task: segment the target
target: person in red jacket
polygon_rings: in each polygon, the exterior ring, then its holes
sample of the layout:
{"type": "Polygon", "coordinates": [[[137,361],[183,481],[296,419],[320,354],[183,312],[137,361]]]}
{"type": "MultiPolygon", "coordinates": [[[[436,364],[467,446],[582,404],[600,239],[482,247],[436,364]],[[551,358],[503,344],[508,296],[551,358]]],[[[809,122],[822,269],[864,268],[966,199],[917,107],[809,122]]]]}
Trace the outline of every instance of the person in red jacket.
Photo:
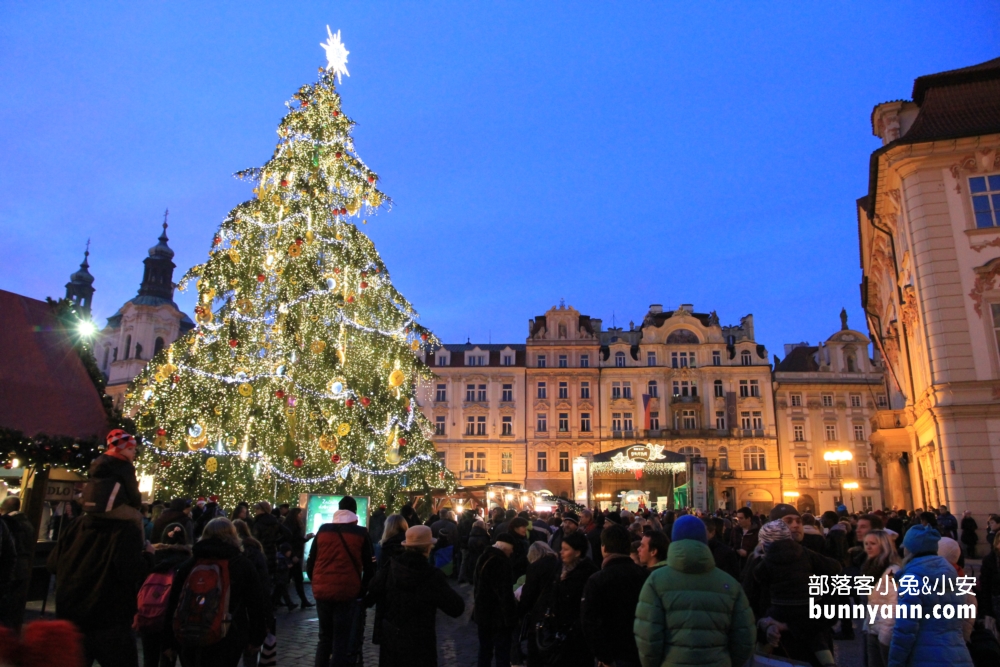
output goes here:
{"type": "Polygon", "coordinates": [[[357,623],[362,609],[362,601],[375,572],[374,550],[367,529],[358,525],[356,500],[347,495],[339,503],[339,510],[334,513],[333,523],[322,524],[313,541],[307,561],[307,572],[312,583],[319,624],[319,635],[315,665],[349,666],[360,649],[361,633],[357,623]]]}

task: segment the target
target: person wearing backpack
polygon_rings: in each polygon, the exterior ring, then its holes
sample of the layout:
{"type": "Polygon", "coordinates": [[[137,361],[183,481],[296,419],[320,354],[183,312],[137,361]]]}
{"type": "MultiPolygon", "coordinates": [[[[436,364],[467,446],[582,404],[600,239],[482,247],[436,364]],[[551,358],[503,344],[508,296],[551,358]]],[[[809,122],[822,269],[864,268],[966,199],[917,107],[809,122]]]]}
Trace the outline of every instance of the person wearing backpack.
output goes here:
{"type": "MultiPolygon", "coordinates": [[[[187,543],[186,532],[181,524],[176,523],[168,525],[163,533],[160,543],[154,545],[153,567],[139,591],[137,604],[138,608],[132,628],[138,632],[142,642],[144,667],[160,667],[164,644],[164,632],[168,631],[168,627],[166,611],[176,569],[191,557],[192,549],[187,543]]],[[[172,659],[169,664],[175,664],[172,659]]]]}
{"type": "Polygon", "coordinates": [[[84,512],[103,518],[133,521],[144,532],[144,526],[140,510],[142,503],[134,462],[136,455],[136,440],[132,435],[121,429],[115,429],[108,433],[106,440],[107,447],[104,454],[97,457],[91,465],[88,474],[88,481],[84,488],[82,501],[84,512]]]}
{"type": "Polygon", "coordinates": [[[201,538],[193,547],[192,557],[180,566],[175,573],[166,613],[166,621],[170,624],[165,636],[168,658],[178,654],[183,667],[236,667],[246,650],[257,651],[267,635],[263,588],[253,565],[243,554],[242,544],[234,526],[227,518],[219,517],[206,524],[201,538]]]}
{"type": "Polygon", "coordinates": [[[346,496],[340,502],[332,523],[322,525],[313,540],[307,562],[307,572],[312,583],[313,595],[316,601],[319,624],[319,637],[315,665],[329,665],[331,653],[333,667],[345,667],[360,648],[359,643],[360,633],[356,623],[362,611],[361,602],[375,573],[374,552],[367,529],[358,525],[357,504],[352,497],[346,496]]]}

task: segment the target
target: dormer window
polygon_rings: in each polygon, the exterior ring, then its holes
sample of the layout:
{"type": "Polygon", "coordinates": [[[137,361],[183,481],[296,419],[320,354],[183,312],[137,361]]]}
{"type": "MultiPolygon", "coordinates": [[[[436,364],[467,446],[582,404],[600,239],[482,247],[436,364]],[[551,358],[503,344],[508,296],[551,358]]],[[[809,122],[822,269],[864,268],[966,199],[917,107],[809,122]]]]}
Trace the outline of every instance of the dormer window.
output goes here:
{"type": "Polygon", "coordinates": [[[748,366],[752,365],[752,358],[751,353],[747,350],[743,350],[741,353],[741,365],[748,366]]]}
{"type": "Polygon", "coordinates": [[[486,366],[486,359],[485,355],[467,355],[467,366],[486,366]]]}
{"type": "Polygon", "coordinates": [[[502,357],[502,362],[501,362],[503,366],[513,366],[513,354],[503,354],[502,357]]]}
{"type": "Polygon", "coordinates": [[[625,353],[621,351],[617,351],[614,356],[615,360],[615,367],[625,367],[626,365],[625,353]]]}
{"type": "Polygon", "coordinates": [[[438,355],[436,358],[436,365],[440,367],[447,366],[448,364],[448,355],[438,355]]]}

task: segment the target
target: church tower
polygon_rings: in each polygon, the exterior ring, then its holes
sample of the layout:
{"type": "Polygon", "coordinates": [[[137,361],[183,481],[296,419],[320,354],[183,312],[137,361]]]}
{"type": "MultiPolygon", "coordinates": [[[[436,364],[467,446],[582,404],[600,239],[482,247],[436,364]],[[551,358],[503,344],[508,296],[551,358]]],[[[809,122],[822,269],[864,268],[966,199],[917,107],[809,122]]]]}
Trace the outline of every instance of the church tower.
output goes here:
{"type": "Polygon", "coordinates": [[[162,224],[163,230],[158,239],[158,244],[149,249],[148,256],[144,261],[144,273],[138,296],[143,297],[154,297],[167,300],[172,302],[174,287],[172,280],[173,272],[175,265],[172,260],[175,252],[167,245],[168,239],[166,232],[168,226],[167,221],[168,210],[162,224]]]}
{"type": "Polygon", "coordinates": [[[89,253],[89,240],[88,240],[84,258],[78,271],[74,272],[70,277],[70,282],[66,284],[66,293],[65,298],[72,301],[86,313],[89,314],[92,303],[92,298],[96,288],[93,287],[94,277],[90,274],[88,261],[89,253]]]}

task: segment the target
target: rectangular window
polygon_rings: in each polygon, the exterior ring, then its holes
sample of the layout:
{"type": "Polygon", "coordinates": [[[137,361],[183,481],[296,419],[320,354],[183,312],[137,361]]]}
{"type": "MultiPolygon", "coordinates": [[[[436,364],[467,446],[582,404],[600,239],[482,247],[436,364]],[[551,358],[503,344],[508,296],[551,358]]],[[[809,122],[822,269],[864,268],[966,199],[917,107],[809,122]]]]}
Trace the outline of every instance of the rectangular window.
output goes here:
{"type": "Polygon", "coordinates": [[[483,384],[479,384],[477,391],[477,402],[487,402],[487,385],[483,384]]]}
{"type": "Polygon", "coordinates": [[[623,414],[623,431],[633,431],[633,413],[627,412],[623,414]]]}
{"type": "Polygon", "coordinates": [[[797,475],[798,479],[808,479],[808,464],[805,462],[797,462],[796,466],[797,470],[797,475]]]}
{"type": "Polygon", "coordinates": [[[861,511],[864,513],[871,513],[873,510],[873,496],[861,496],[861,511]]]}
{"type": "Polygon", "coordinates": [[[464,472],[475,472],[475,452],[470,451],[466,451],[464,454],[464,472]]]}
{"type": "Polygon", "coordinates": [[[477,424],[476,435],[482,436],[486,435],[486,416],[477,416],[477,424]]]}
{"type": "Polygon", "coordinates": [[[589,382],[581,382],[581,399],[590,399],[590,389],[589,382]]]}
{"type": "Polygon", "coordinates": [[[836,425],[832,424],[827,424],[825,427],[825,435],[827,441],[837,441],[836,425]]]}
{"type": "Polygon", "coordinates": [[[475,402],[475,388],[476,388],[474,384],[468,384],[466,387],[466,399],[465,397],[466,402],[475,402]]]}
{"type": "Polygon", "coordinates": [[[694,410],[682,410],[682,428],[688,430],[697,428],[695,412],[694,410]]]}
{"type": "Polygon", "coordinates": [[[562,368],[566,368],[568,365],[568,359],[567,355],[558,355],[558,367],[562,368]]]}
{"type": "Polygon", "coordinates": [[[842,467],[840,462],[830,462],[829,464],[830,476],[834,478],[842,478],[842,467]]]}
{"type": "Polygon", "coordinates": [[[440,402],[446,402],[447,398],[447,384],[437,384],[436,387],[435,401],[440,402]]]}
{"type": "Polygon", "coordinates": [[[977,228],[988,228],[1000,225],[1000,175],[969,177],[969,186],[977,228]]]}
{"type": "Polygon", "coordinates": [[[799,442],[805,442],[804,431],[804,426],[800,424],[793,425],[793,437],[794,441],[799,442]]]}
{"type": "Polygon", "coordinates": [[[859,478],[868,478],[868,461],[859,461],[857,464],[857,473],[859,478]]]}
{"type": "Polygon", "coordinates": [[[749,411],[741,411],[741,425],[742,429],[747,430],[751,430],[751,419],[749,411]]]}
{"type": "Polygon", "coordinates": [[[547,472],[547,452],[537,452],[537,472],[547,472]]]}
{"type": "Polygon", "coordinates": [[[590,413],[581,413],[581,432],[591,432],[591,417],[590,413]]]}
{"type": "Polygon", "coordinates": [[[801,407],[802,403],[802,398],[801,394],[795,393],[790,394],[790,405],[793,407],[801,407]]]}
{"type": "Polygon", "coordinates": [[[724,396],[724,391],[723,384],[722,380],[715,380],[713,384],[714,388],[714,396],[720,398],[724,396]]]}
{"type": "Polygon", "coordinates": [[[486,466],[487,457],[486,452],[480,452],[476,453],[476,472],[483,473],[487,472],[487,464],[486,466]]]}
{"type": "Polygon", "coordinates": [[[715,415],[716,427],[717,430],[726,430],[726,417],[724,411],[716,411],[715,415]]]}
{"type": "Polygon", "coordinates": [[[630,381],[624,381],[622,384],[622,397],[626,399],[632,399],[631,385],[630,381]]]}
{"type": "Polygon", "coordinates": [[[622,429],[621,413],[612,413],[612,431],[620,432],[622,429]]]}
{"type": "Polygon", "coordinates": [[[749,397],[749,384],[747,380],[739,380],[739,397],[749,397]]]}
{"type": "Polygon", "coordinates": [[[878,394],[876,397],[876,403],[878,408],[884,408],[888,407],[888,403],[886,395],[882,394],[878,394]]]}
{"type": "Polygon", "coordinates": [[[446,416],[437,416],[435,419],[435,427],[434,434],[437,435],[444,436],[446,433],[446,416]]]}
{"type": "Polygon", "coordinates": [[[466,428],[465,435],[475,435],[475,416],[468,416],[466,423],[466,428]]]}
{"type": "Polygon", "coordinates": [[[822,394],[822,403],[823,407],[833,407],[833,394],[822,394]]]}
{"type": "Polygon", "coordinates": [[[547,432],[547,415],[543,413],[537,413],[536,431],[541,432],[547,432]]]}
{"type": "Polygon", "coordinates": [[[513,388],[512,384],[502,384],[502,402],[513,402],[513,388]]]}
{"type": "Polygon", "coordinates": [[[559,382],[558,387],[558,397],[561,399],[568,399],[568,382],[559,382]]]}
{"type": "Polygon", "coordinates": [[[501,454],[501,474],[513,474],[513,454],[509,451],[503,451],[501,454]]]}
{"type": "Polygon", "coordinates": [[[506,354],[502,356],[502,366],[513,366],[513,355],[506,354]]]}
{"type": "Polygon", "coordinates": [[[647,384],[647,392],[649,397],[654,398],[658,397],[658,384],[655,380],[651,381],[647,384]]]}
{"type": "Polygon", "coordinates": [[[447,459],[446,452],[442,451],[436,451],[436,455],[439,461],[443,467],[447,467],[446,463],[447,459]]]}
{"type": "Polygon", "coordinates": [[[570,466],[569,452],[559,452],[559,472],[569,472],[570,466]]]}
{"type": "Polygon", "coordinates": [[[650,430],[656,431],[660,431],[659,416],[659,411],[650,411],[650,430]]]}
{"type": "Polygon", "coordinates": [[[651,351],[647,352],[647,366],[656,366],[656,353],[651,351]]]}
{"type": "Polygon", "coordinates": [[[582,354],[580,358],[580,368],[589,368],[589,354],[582,354]]]}
{"type": "Polygon", "coordinates": [[[558,426],[560,432],[569,432],[569,417],[568,413],[558,413],[558,426]]]}
{"type": "Polygon", "coordinates": [[[695,352],[685,352],[671,352],[671,366],[674,368],[681,368],[694,367],[696,366],[695,359],[695,352]]]}
{"type": "Polygon", "coordinates": [[[712,366],[721,366],[721,351],[712,351],[712,366]]]}
{"type": "Polygon", "coordinates": [[[540,368],[545,368],[546,366],[546,355],[542,354],[541,354],[537,356],[537,367],[540,368]]]}
{"type": "Polygon", "coordinates": [[[441,355],[436,358],[437,366],[443,367],[448,365],[448,357],[445,355],[441,355]]]}
{"type": "Polygon", "coordinates": [[[502,416],[502,431],[501,435],[508,436],[512,436],[512,416],[502,416]]]}
{"type": "Polygon", "coordinates": [[[863,425],[854,425],[854,437],[855,441],[862,442],[866,440],[865,433],[865,429],[863,425]]]}
{"type": "Polygon", "coordinates": [[[621,398],[621,382],[612,382],[611,399],[617,399],[621,398]]]}
{"type": "Polygon", "coordinates": [[[622,352],[617,352],[615,355],[615,367],[625,367],[626,363],[625,354],[622,352]]]}
{"type": "Polygon", "coordinates": [[[753,429],[759,431],[763,430],[762,411],[753,411],[752,415],[752,419],[753,429]]]}
{"type": "Polygon", "coordinates": [[[537,399],[547,399],[547,389],[546,382],[537,382],[537,399]]]}
{"type": "Polygon", "coordinates": [[[759,382],[758,380],[750,380],[750,395],[753,397],[760,397],[760,393],[759,382]]]}
{"type": "Polygon", "coordinates": [[[850,394],[850,404],[852,408],[861,408],[861,394],[850,394]]]}

